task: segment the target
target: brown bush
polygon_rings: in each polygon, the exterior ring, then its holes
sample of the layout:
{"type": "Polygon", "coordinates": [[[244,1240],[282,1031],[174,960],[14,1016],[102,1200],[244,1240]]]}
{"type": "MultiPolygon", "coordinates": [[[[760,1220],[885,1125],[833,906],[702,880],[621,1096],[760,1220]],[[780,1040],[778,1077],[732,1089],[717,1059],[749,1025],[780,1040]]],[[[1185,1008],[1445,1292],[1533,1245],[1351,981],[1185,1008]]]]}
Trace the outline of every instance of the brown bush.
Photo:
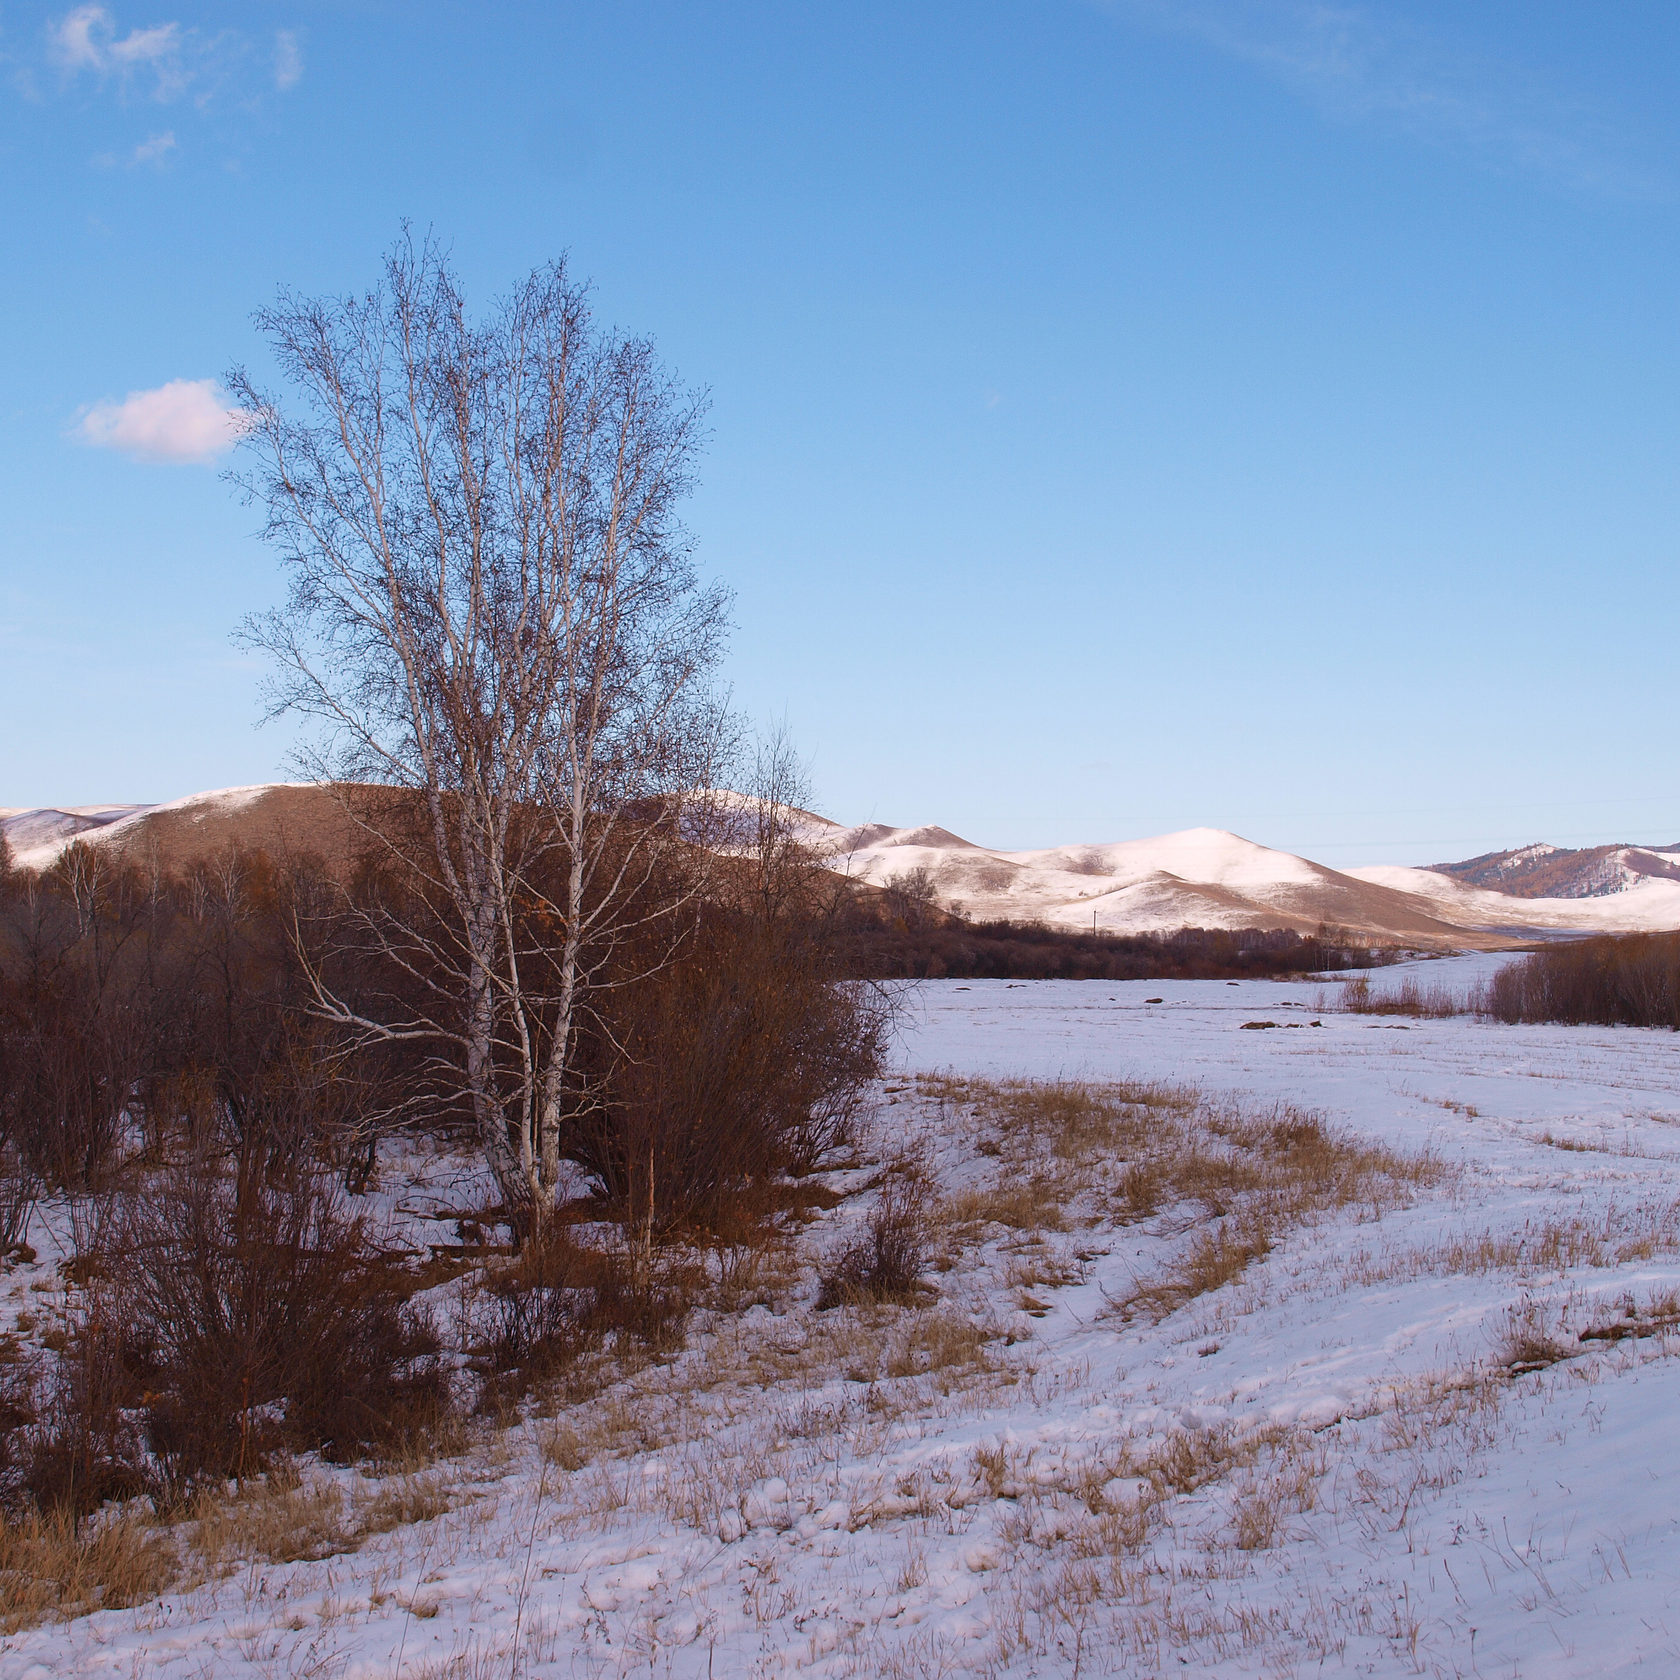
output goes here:
{"type": "Polygon", "coordinates": [[[1415,977],[1406,976],[1396,989],[1380,991],[1374,989],[1368,976],[1361,975],[1343,983],[1339,997],[1333,1002],[1322,1002],[1320,1008],[1333,1008],[1346,1013],[1369,1015],[1398,1015],[1416,1018],[1441,1019],[1470,1012],[1472,1004],[1443,985],[1420,985],[1415,977]]]}
{"type": "Polygon", "coordinates": [[[146,1491],[150,1483],[143,1433],[131,1408],[136,1397],[123,1328],[111,1316],[105,1303],[96,1298],[84,1301],[72,1322],[66,1346],[37,1379],[37,1395],[21,1435],[18,1474],[12,1489],[12,1508],[80,1519],[110,1500],[126,1500],[146,1491]]]}
{"type": "Polygon", "coordinates": [[[706,914],[683,957],[614,1002],[612,1017],[595,1039],[592,1099],[578,1103],[567,1149],[602,1182],[611,1205],[634,1231],[659,1233],[686,1223],[728,1224],[754,1187],[783,1174],[804,1174],[848,1144],[865,1091],[883,1065],[889,1017],[886,999],[874,990],[834,981],[827,947],[803,925],[757,921],[743,914],[719,910],[706,914]]]}
{"type": "Polygon", "coordinates": [[[926,1178],[912,1166],[890,1170],[883,1178],[876,1200],[861,1234],[841,1251],[821,1281],[817,1305],[820,1310],[853,1303],[906,1303],[921,1294],[920,1281],[927,1262],[929,1192],[926,1178]]]}
{"type": "Polygon", "coordinates": [[[8,876],[0,888],[0,1113],[0,1124],[32,1176],[66,1188],[82,1189],[101,1181],[118,1147],[132,1093],[145,1068],[145,1053],[152,1026],[146,970],[147,935],[156,921],[156,906],[136,876],[103,868],[87,847],[72,847],[47,881],[8,876]]]}
{"type": "Polygon", "coordinates": [[[1680,932],[1597,937],[1548,946],[1500,969],[1486,986],[1479,1007],[1504,1022],[1546,1022],[1680,1028],[1680,932]]]}
{"type": "Polygon", "coordinates": [[[927,882],[901,882],[877,896],[853,892],[838,909],[835,933],[843,973],[873,978],[1146,979],[1281,978],[1381,964],[1395,960],[1392,952],[1358,943],[1348,931],[1325,926],[1309,937],[1285,929],[1182,929],[1171,933],[1122,935],[1076,931],[1010,921],[972,922],[934,909],[926,898],[927,882]]]}
{"type": "Polygon", "coordinates": [[[618,1336],[656,1347],[668,1346],[681,1330],[692,1293],[684,1279],[660,1267],[641,1274],[631,1255],[578,1246],[563,1225],[553,1221],[524,1244],[509,1264],[487,1271],[482,1281],[482,1297],[488,1308],[486,1328],[478,1352],[486,1380],[481,1403],[491,1409],[532,1388],[562,1375],[580,1357],[618,1336]]]}
{"type": "Polygon", "coordinates": [[[124,1326],[126,1359],[164,1491],[171,1494],[205,1478],[245,1477],[280,1452],[317,1451],[337,1460],[388,1447],[427,1426],[449,1403],[430,1322],[406,1305],[407,1281],[382,1260],[361,1221],[345,1215],[338,1194],[320,1173],[252,1147],[229,1168],[203,1156],[169,1170],[143,1195],[127,1200],[99,1259],[107,1315],[124,1326]]]}

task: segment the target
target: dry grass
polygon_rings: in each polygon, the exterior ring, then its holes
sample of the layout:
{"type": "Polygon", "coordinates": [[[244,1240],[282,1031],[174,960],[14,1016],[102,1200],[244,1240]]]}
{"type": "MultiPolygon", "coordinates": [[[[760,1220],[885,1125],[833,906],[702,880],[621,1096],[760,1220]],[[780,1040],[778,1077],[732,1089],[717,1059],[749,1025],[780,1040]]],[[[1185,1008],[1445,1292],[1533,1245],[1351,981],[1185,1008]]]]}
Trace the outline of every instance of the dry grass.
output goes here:
{"type": "Polygon", "coordinates": [[[0,1523],[0,1631],[9,1633],[44,1621],[137,1604],[167,1591],[179,1572],[180,1559],[172,1539],[139,1506],[128,1506],[80,1524],[66,1511],[0,1523]]]}
{"type": "Polygon", "coordinates": [[[1316,1005],[1321,1012],[1338,1012],[1362,1015],[1399,1015],[1413,1018],[1442,1019],[1473,1012],[1475,1000],[1465,1000],[1442,984],[1421,985],[1413,976],[1406,976],[1396,988],[1380,992],[1372,988],[1370,977],[1361,975],[1343,982],[1339,994],[1321,994],[1316,1005]]]}
{"type": "Polygon", "coordinates": [[[196,1500],[190,1532],[193,1551],[209,1573],[216,1574],[235,1561],[258,1560],[279,1563],[314,1560],[354,1550],[359,1541],[343,1490],[330,1480],[286,1486],[284,1479],[277,1484],[251,1482],[243,1492],[231,1499],[222,1493],[204,1493],[196,1500]]]}
{"type": "Polygon", "coordinates": [[[1610,1206],[1598,1217],[1553,1218],[1526,1222],[1515,1230],[1460,1230],[1427,1245],[1390,1247],[1377,1251],[1356,1252],[1337,1260],[1339,1279],[1346,1288],[1428,1276],[1511,1274],[1519,1278],[1561,1275],[1576,1269],[1605,1269],[1680,1252],[1680,1203],[1667,1198],[1649,1198],[1636,1203],[1610,1206]]]}
{"type": "Polygon", "coordinates": [[[1137,1312],[1157,1321],[1202,1295],[1210,1293],[1239,1278],[1253,1262],[1264,1259],[1273,1246],[1274,1229],[1263,1217],[1255,1217],[1199,1232],[1176,1262],[1159,1277],[1141,1287],[1118,1303],[1122,1316],[1137,1312]]]}
{"type": "Polygon", "coordinates": [[[457,1498],[441,1473],[400,1475],[348,1493],[339,1483],[324,1478],[306,1482],[284,1475],[250,1483],[230,1497],[224,1493],[202,1493],[194,1506],[189,1533],[193,1559],[208,1575],[215,1576],[233,1563],[256,1560],[277,1563],[312,1561],[357,1550],[368,1537],[437,1518],[454,1507],[457,1498]]]}
{"type": "Polygon", "coordinates": [[[355,1551],[371,1536],[442,1516],[460,1500],[440,1473],[405,1473],[374,1483],[358,1483],[352,1492],[325,1476],[304,1481],[289,1464],[237,1489],[201,1487],[184,1519],[171,1523],[137,1500],[77,1522],[67,1510],[0,1521],[0,1630],[9,1633],[41,1623],[142,1603],[173,1589],[190,1589],[248,1562],[301,1563],[355,1551]]]}
{"type": "Polygon", "coordinates": [[[1559,1340],[1553,1314],[1541,1303],[1525,1300],[1507,1310],[1505,1327],[1499,1338],[1495,1357],[1497,1366],[1511,1376],[1520,1376],[1548,1368],[1571,1356],[1572,1349],[1559,1340]]]}
{"type": "Polygon", "coordinates": [[[439,1517],[457,1504],[456,1492],[437,1474],[406,1474],[348,1492],[326,1477],[306,1482],[283,1468],[236,1491],[201,1489],[184,1523],[169,1525],[139,1502],[112,1508],[78,1525],[66,1510],[0,1523],[0,1632],[10,1633],[48,1620],[73,1618],[99,1610],[131,1606],[220,1577],[244,1562],[289,1563],[319,1560],[357,1550],[371,1536],[439,1517]]]}
{"type": "Polygon", "coordinates": [[[1586,1327],[1578,1333],[1578,1342],[1607,1344],[1635,1338],[1667,1336],[1680,1330],[1680,1291],[1670,1289],[1659,1292],[1642,1306],[1630,1295],[1624,1298],[1621,1313],[1613,1319],[1586,1327]]]}
{"type": "MultiPolygon", "coordinates": [[[[1339,1134],[1316,1115],[1283,1103],[1260,1115],[1208,1101],[1194,1088],[1156,1083],[992,1082],[936,1076],[921,1079],[923,1093],[979,1129],[981,1152],[999,1162],[996,1180],[952,1198],[945,1211],[952,1233],[970,1243],[985,1240],[995,1227],[1036,1234],[1081,1224],[1126,1225],[1151,1220],[1194,1233],[1166,1269],[1114,1303],[1119,1313],[1159,1319],[1238,1278],[1296,1227],[1353,1207],[1373,1218],[1445,1176],[1441,1164],[1428,1156],[1407,1156],[1339,1134]]],[[[1043,1310],[1036,1298],[1025,1311],[1043,1310]]]]}

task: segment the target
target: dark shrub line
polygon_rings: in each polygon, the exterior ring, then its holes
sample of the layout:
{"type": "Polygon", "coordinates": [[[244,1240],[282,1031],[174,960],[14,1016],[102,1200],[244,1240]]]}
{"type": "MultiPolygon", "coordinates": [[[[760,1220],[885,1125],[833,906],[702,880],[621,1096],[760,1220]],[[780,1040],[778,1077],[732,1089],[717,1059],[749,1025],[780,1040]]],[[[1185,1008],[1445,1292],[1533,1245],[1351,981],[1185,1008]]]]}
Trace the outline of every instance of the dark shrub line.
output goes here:
{"type": "Polygon", "coordinates": [[[1290,930],[1185,928],[1169,934],[1116,935],[1078,932],[1005,921],[969,923],[952,918],[896,914],[889,897],[877,914],[861,899],[851,906],[840,932],[839,953],[847,972],[862,978],[980,978],[1101,980],[1275,978],[1378,966],[1396,959],[1393,952],[1361,945],[1346,931],[1326,928],[1309,937],[1290,930]]]}
{"type": "Polygon", "coordinates": [[[1680,1028],[1680,933],[1655,933],[1596,937],[1548,946],[1502,968],[1489,982],[1477,1005],[1482,1012],[1504,1022],[1542,1022],[1680,1028]]]}

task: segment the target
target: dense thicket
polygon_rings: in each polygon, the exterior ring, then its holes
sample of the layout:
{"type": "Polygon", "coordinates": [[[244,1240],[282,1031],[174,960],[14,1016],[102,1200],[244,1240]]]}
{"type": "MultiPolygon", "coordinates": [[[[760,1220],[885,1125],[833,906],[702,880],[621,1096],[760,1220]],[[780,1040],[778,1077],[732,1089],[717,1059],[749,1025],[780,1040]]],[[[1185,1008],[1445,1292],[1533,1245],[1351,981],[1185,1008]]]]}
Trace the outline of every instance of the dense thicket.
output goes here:
{"type": "MultiPolygon", "coordinates": [[[[42,876],[0,871],[0,1244],[16,1252],[37,1199],[54,1197],[70,1228],[71,1311],[54,1354],[0,1374],[0,1502],[88,1512],[106,1498],[145,1490],[164,1499],[305,1450],[340,1458],[388,1450],[458,1403],[429,1318],[410,1304],[422,1276],[355,1207],[376,1171],[379,1141],[401,1130],[470,1136],[465,1076],[425,958],[434,907],[415,872],[392,864],[387,843],[370,865],[349,871],[230,853],[174,879],[147,874],[79,845],[42,876]],[[370,1036],[323,1004],[324,994],[398,1030],[370,1036]]],[[[619,934],[598,959],[603,981],[583,1016],[579,1075],[566,1089],[561,1146],[596,1182],[589,1218],[619,1222],[626,1239],[585,1256],[558,1230],[530,1229],[519,1205],[467,1209],[525,1251],[482,1279],[490,1316],[480,1364],[503,1387],[509,1360],[533,1377],[563,1351],[608,1333],[664,1334],[685,1310],[653,1264],[655,1244],[679,1228],[740,1226],[763,1214],[771,1181],[808,1170],[845,1142],[864,1087],[880,1070],[887,1021],[876,992],[843,982],[810,892],[828,877],[793,855],[778,864],[771,894],[753,892],[750,869],[700,876],[675,865],[641,886],[647,939],[619,934]]],[[[538,951],[540,925],[514,935],[538,951]]]]}
{"type": "Polygon", "coordinates": [[[1362,968],[1389,960],[1389,954],[1356,944],[1351,935],[1328,928],[1308,937],[1288,930],[1187,928],[1164,934],[1117,935],[1076,932],[1005,921],[966,923],[913,909],[906,913],[886,899],[878,910],[861,902],[846,909],[837,938],[847,973],[864,978],[968,978],[1137,980],[1269,977],[1362,968]]]}
{"type": "Polygon", "coordinates": [[[1680,932],[1596,937],[1548,946],[1502,968],[1489,982],[1480,1004],[1486,1013],[1506,1022],[1547,1022],[1680,1028],[1680,932]]]}

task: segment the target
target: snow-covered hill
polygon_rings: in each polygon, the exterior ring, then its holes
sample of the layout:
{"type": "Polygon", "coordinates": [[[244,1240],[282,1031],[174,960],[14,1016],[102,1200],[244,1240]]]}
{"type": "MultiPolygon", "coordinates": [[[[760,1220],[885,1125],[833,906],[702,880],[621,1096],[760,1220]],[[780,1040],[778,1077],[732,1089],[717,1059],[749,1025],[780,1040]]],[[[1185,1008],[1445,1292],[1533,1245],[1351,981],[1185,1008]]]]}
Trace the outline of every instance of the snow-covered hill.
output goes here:
{"type": "MultiPolygon", "coordinates": [[[[1372,939],[1426,948],[1499,947],[1545,935],[1680,929],[1680,878],[1652,869],[1630,871],[1621,890],[1549,898],[1499,891],[1432,869],[1377,867],[1339,871],[1216,828],[1198,828],[1143,840],[1016,851],[985,848],[934,824],[900,829],[876,823],[851,827],[803,814],[806,834],[834,869],[871,885],[911,890],[973,919],[1005,919],[1116,933],[1161,932],[1182,928],[1288,928],[1308,934],[1326,923],[1372,939]]],[[[269,784],[193,795],[161,805],[0,810],[15,861],[24,868],[46,868],[73,840],[173,869],[234,844],[327,857],[346,855],[358,836],[341,798],[328,788],[305,784],[269,784]]]]}
{"type": "Polygon", "coordinates": [[[1506,851],[1484,854],[1461,862],[1432,865],[1432,871],[1469,885],[1521,897],[1564,899],[1616,895],[1650,878],[1680,881],[1680,846],[1605,845],[1573,849],[1538,843],[1506,851]]]}
{"type": "Polygon", "coordinates": [[[279,854],[309,852],[330,856],[342,851],[352,825],[341,802],[330,789],[316,784],[272,783],[203,792],[163,803],[55,808],[0,808],[0,823],[16,866],[28,870],[48,869],[74,841],[135,863],[177,869],[234,845],[279,854]]]}
{"type": "Polygon", "coordinates": [[[1646,877],[1617,895],[1556,899],[1523,897],[1472,887],[1433,871],[1398,867],[1337,871],[1218,829],[1199,828],[1146,840],[1012,852],[985,849],[935,826],[894,829],[878,824],[848,829],[827,823],[814,831],[834,867],[876,885],[931,889],[939,903],[975,918],[1031,919],[1062,927],[1126,933],[1170,930],[1182,927],[1289,927],[1306,933],[1326,922],[1361,933],[1432,946],[1520,939],[1539,933],[1680,929],[1680,881],[1646,877]]]}
{"type": "Polygon", "coordinates": [[[53,856],[73,839],[153,808],[145,805],[116,804],[79,807],[13,808],[0,807],[0,827],[15,857],[40,853],[53,856]]]}

